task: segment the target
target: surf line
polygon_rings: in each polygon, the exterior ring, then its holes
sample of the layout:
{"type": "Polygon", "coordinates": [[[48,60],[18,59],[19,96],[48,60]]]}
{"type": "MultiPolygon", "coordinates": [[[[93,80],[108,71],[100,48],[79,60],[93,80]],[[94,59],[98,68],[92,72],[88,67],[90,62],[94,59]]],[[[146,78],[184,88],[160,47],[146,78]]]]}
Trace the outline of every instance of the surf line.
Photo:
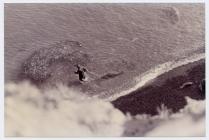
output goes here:
{"type": "Polygon", "coordinates": [[[106,101],[113,101],[122,96],[128,95],[129,94],[133,92],[147,84],[151,81],[164,73],[165,73],[174,69],[175,68],[191,63],[204,59],[205,59],[205,53],[200,53],[202,54],[198,54],[188,57],[179,59],[167,62],[156,66],[147,71],[134,79],[135,86],[129,88],[126,90],[120,92],[120,93],[112,95],[103,99],[106,101]]]}

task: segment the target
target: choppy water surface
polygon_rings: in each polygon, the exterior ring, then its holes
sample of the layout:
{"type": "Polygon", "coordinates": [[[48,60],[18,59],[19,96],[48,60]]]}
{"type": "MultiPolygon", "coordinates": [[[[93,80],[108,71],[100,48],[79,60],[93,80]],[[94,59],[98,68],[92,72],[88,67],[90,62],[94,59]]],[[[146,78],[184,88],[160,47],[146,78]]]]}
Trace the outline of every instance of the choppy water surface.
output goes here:
{"type": "MultiPolygon", "coordinates": [[[[185,81],[193,79],[187,75],[189,73],[186,69],[194,70],[198,78],[192,78],[198,82],[204,77],[204,51],[205,53],[204,38],[205,34],[204,29],[204,4],[5,4],[5,77],[6,135],[9,136],[186,136],[203,136],[205,132],[204,128],[205,118],[205,101],[195,101],[182,95],[181,99],[186,104],[177,109],[178,113],[172,113],[169,109],[162,105],[161,108],[151,106],[152,109],[158,109],[158,114],[152,117],[148,116],[153,112],[144,115],[132,116],[126,115],[124,110],[131,106],[133,110],[142,107],[133,104],[140,101],[133,102],[132,93],[139,90],[148,84],[156,85],[156,78],[158,86],[164,86],[159,80],[165,81],[171,78],[176,78],[175,70],[183,68],[180,73],[185,81]],[[76,63],[84,66],[88,71],[88,81],[83,83],[79,82],[77,75],[74,74],[76,63]],[[120,100],[130,103],[126,107],[120,106],[120,100]],[[182,127],[182,123],[187,133],[178,132],[182,127]],[[202,69],[196,69],[188,66],[193,64],[198,66],[202,69]],[[21,82],[28,79],[31,83],[26,82],[21,82]],[[176,130],[172,130],[174,123],[176,130]],[[172,133],[163,133],[167,130],[172,133]],[[45,125],[40,127],[40,122],[45,125]],[[199,131],[192,129],[197,127],[199,131]],[[113,102],[119,100],[118,104],[113,102]]],[[[195,84],[195,90],[199,92],[198,88],[195,84]]],[[[175,105],[171,104],[174,109],[175,105]]],[[[166,95],[165,99],[169,99],[166,95]]]]}

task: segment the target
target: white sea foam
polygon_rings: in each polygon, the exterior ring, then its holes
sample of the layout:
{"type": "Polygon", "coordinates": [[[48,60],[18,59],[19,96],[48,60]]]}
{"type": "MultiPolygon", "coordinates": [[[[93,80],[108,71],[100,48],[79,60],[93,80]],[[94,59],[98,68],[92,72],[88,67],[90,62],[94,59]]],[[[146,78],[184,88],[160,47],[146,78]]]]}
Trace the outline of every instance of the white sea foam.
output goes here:
{"type": "Polygon", "coordinates": [[[17,84],[13,83],[9,83],[5,85],[5,136],[16,136],[53,137],[57,136],[64,137],[99,136],[204,136],[205,132],[205,101],[197,101],[186,97],[188,105],[177,113],[167,113],[166,107],[161,108],[158,115],[152,117],[146,114],[139,114],[134,118],[128,115],[124,115],[121,111],[113,107],[111,103],[98,99],[90,99],[84,96],[79,92],[73,89],[63,86],[59,86],[55,89],[41,90],[27,82],[17,84]],[[153,128],[151,130],[146,128],[153,128]]]}
{"type": "Polygon", "coordinates": [[[5,85],[5,128],[5,136],[34,136],[43,137],[48,136],[53,137],[62,136],[80,136],[118,136],[122,135],[123,131],[123,125],[126,119],[124,114],[117,109],[113,107],[112,103],[107,102],[97,99],[89,100],[85,98],[81,97],[80,93],[75,90],[70,89],[66,87],[59,87],[56,89],[52,89],[43,91],[32,85],[27,82],[17,84],[11,83],[5,85]]]}
{"type": "MultiPolygon", "coordinates": [[[[205,101],[197,101],[187,98],[188,105],[178,113],[172,114],[165,108],[163,111],[159,110],[159,115],[152,117],[148,115],[138,115],[138,119],[133,119],[132,117],[125,115],[117,109],[109,102],[96,98],[90,98],[81,93],[73,88],[69,88],[63,85],[60,85],[53,89],[49,89],[41,90],[27,82],[17,83],[7,83],[5,86],[5,133],[6,136],[52,136],[127,136],[124,132],[128,131],[133,136],[203,136],[205,133],[205,101]],[[148,122],[142,126],[134,125],[138,121],[148,122]],[[160,123],[156,123],[155,125],[149,123],[149,120],[156,122],[158,122],[160,118],[160,123]],[[144,125],[149,126],[153,130],[147,130],[144,125]],[[128,127],[124,124],[132,122],[130,127],[128,127]],[[182,131],[174,131],[173,126],[177,129],[182,131]],[[199,127],[197,132],[195,128],[195,126],[199,127]],[[181,124],[185,124],[183,128],[181,124]],[[169,129],[169,132],[165,131],[169,129]]],[[[140,78],[135,79],[137,83],[134,87],[108,99],[112,100],[129,93],[137,89],[156,77],[161,74],[180,66],[203,59],[204,59],[204,54],[201,54],[188,58],[170,62],[160,65],[143,74],[140,78]]]]}
{"type": "Polygon", "coordinates": [[[194,100],[186,96],[187,104],[179,113],[173,114],[166,120],[164,117],[163,120],[165,120],[158,124],[159,125],[152,130],[148,132],[147,132],[145,136],[205,136],[205,100],[201,101],[194,100]]]}
{"type": "Polygon", "coordinates": [[[116,100],[118,98],[122,96],[124,96],[138,89],[146,84],[160,75],[173,69],[193,62],[198,61],[205,58],[205,54],[203,53],[201,54],[197,54],[190,57],[188,57],[177,60],[167,62],[154,67],[142,74],[136,78],[134,80],[135,85],[134,86],[129,88],[126,90],[124,90],[117,94],[114,94],[106,98],[105,99],[105,100],[110,101],[116,100]]]}

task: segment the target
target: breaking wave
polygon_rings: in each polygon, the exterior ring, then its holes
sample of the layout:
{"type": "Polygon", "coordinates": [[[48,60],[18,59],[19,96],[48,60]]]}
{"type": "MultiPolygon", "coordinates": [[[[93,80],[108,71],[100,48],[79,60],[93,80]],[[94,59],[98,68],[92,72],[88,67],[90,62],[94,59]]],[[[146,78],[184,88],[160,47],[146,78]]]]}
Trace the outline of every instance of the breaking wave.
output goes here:
{"type": "Polygon", "coordinates": [[[165,73],[169,71],[174,69],[175,68],[188,64],[193,62],[198,61],[205,58],[205,54],[203,53],[201,54],[197,54],[190,57],[183,58],[178,60],[170,61],[159,65],[153,68],[152,68],[134,79],[133,80],[135,84],[131,87],[125,90],[124,90],[117,94],[114,94],[110,96],[105,98],[105,100],[110,101],[116,100],[118,98],[122,96],[124,96],[138,89],[147,84],[151,81],[164,73],[165,73]]]}
{"type": "Polygon", "coordinates": [[[44,137],[49,136],[54,137],[69,136],[73,137],[90,136],[118,136],[122,135],[123,131],[123,125],[125,121],[125,115],[117,109],[115,109],[111,103],[107,102],[97,99],[89,99],[81,94],[77,91],[63,86],[60,86],[56,89],[41,90],[27,82],[17,84],[11,83],[5,85],[5,128],[6,136],[35,136],[44,137]]]}
{"type": "Polygon", "coordinates": [[[204,54],[199,54],[191,57],[165,63],[151,69],[135,79],[135,86],[118,94],[117,93],[103,100],[95,96],[93,97],[89,97],[76,89],[68,87],[61,84],[52,89],[40,89],[27,81],[18,83],[6,83],[5,88],[5,136],[33,136],[44,137],[48,136],[53,137],[61,137],[66,136],[70,137],[93,136],[205,136],[205,101],[197,101],[186,97],[187,105],[177,113],[173,113],[163,105],[158,110],[158,115],[150,116],[147,114],[139,114],[135,116],[131,116],[128,114],[124,114],[112,105],[110,101],[117,99],[118,97],[126,95],[145,85],[160,75],[173,69],[205,58],[204,54]],[[184,126],[182,129],[182,123],[184,126]]]}
{"type": "Polygon", "coordinates": [[[197,101],[192,99],[188,97],[186,97],[187,103],[187,105],[178,113],[172,115],[168,117],[164,117],[163,121],[157,125],[154,129],[146,133],[145,136],[156,136],[154,137],[161,136],[205,136],[205,100],[201,101],[197,101]],[[165,118],[166,118],[168,119],[166,120],[165,118]]]}
{"type": "Polygon", "coordinates": [[[155,116],[150,116],[147,114],[139,114],[135,116],[131,116],[128,114],[124,114],[119,110],[113,107],[112,103],[97,99],[91,99],[82,95],[76,90],[61,85],[55,89],[41,90],[27,82],[23,82],[18,84],[12,83],[5,84],[5,136],[15,136],[52,137],[57,137],[98,136],[205,136],[205,101],[197,101],[186,97],[188,104],[181,110],[177,113],[171,113],[167,108],[162,106],[159,110],[159,114],[155,116]],[[183,123],[184,127],[181,127],[183,123]]]}

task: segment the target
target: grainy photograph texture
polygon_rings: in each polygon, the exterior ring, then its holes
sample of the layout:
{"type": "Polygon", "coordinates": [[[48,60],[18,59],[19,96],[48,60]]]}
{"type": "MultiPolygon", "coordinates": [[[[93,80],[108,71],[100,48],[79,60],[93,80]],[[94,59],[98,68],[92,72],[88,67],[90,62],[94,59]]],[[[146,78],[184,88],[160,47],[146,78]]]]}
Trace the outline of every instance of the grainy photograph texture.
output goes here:
{"type": "Polygon", "coordinates": [[[173,136],[205,136],[205,18],[205,5],[200,3],[163,4],[157,3],[148,4],[136,3],[122,4],[118,3],[106,4],[68,3],[64,4],[22,3],[8,3],[4,5],[5,77],[5,135],[9,137],[72,137],[99,136],[104,137],[109,136],[128,137],[173,136]]]}

